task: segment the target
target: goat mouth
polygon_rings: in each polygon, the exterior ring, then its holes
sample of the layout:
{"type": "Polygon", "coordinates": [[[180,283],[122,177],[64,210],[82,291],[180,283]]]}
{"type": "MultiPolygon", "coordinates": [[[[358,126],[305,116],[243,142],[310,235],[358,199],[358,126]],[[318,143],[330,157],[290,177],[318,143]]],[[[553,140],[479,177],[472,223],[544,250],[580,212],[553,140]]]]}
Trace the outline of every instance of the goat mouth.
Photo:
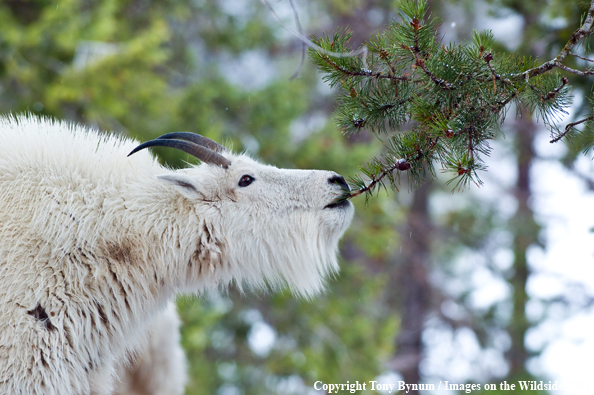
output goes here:
{"type": "Polygon", "coordinates": [[[350,206],[351,203],[348,200],[344,199],[345,200],[340,200],[332,203],[325,206],[324,209],[327,209],[342,208],[350,206]]]}

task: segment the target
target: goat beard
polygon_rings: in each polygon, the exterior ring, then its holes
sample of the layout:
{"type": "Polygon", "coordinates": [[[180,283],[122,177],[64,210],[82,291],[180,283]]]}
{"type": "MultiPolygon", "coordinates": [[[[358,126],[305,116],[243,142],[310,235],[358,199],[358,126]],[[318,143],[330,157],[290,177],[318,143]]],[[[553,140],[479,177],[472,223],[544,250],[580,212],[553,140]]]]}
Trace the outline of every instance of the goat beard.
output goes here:
{"type": "Polygon", "coordinates": [[[242,292],[245,288],[260,290],[277,290],[287,287],[295,294],[306,298],[310,298],[322,292],[327,281],[340,270],[337,262],[338,242],[350,222],[350,215],[345,214],[346,218],[330,227],[314,214],[306,215],[300,213],[284,219],[283,226],[274,226],[273,222],[260,218],[247,226],[242,224],[225,225],[227,239],[213,237],[217,247],[209,250],[193,267],[198,273],[189,274],[188,279],[200,277],[198,287],[206,290],[213,287],[221,288],[233,284],[242,292]],[[287,221],[292,225],[287,227],[287,221]]]}

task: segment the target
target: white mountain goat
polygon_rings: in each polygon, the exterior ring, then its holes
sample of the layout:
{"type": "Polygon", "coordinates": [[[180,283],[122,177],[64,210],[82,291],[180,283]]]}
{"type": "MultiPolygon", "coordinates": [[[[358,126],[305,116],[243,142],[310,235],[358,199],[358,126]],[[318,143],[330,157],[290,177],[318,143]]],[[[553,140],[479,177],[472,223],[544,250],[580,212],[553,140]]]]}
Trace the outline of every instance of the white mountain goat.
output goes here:
{"type": "Polygon", "coordinates": [[[130,139],[100,133],[71,124],[31,117],[0,117],[0,394],[103,395],[113,393],[115,370],[139,344],[146,330],[178,292],[199,293],[207,289],[234,284],[251,288],[279,288],[287,285],[294,293],[308,297],[322,290],[325,277],[337,270],[337,242],[352,220],[353,208],[347,200],[340,198],[348,188],[342,177],[330,171],[281,169],[261,164],[245,155],[234,154],[211,140],[189,133],[172,133],[140,145],[130,139]],[[203,164],[176,171],[161,166],[146,150],[129,157],[127,155],[151,146],[166,146],[180,149],[200,159],[203,164]]]}

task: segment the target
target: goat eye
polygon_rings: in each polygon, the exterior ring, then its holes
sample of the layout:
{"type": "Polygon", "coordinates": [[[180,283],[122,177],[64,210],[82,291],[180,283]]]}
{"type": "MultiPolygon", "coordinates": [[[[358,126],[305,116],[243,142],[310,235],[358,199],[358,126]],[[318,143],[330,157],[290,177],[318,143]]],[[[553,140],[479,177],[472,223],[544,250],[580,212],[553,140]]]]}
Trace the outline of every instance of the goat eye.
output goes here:
{"type": "Polygon", "coordinates": [[[245,176],[242,176],[238,184],[241,187],[246,187],[250,185],[255,179],[252,177],[248,175],[243,175],[245,176]]]}

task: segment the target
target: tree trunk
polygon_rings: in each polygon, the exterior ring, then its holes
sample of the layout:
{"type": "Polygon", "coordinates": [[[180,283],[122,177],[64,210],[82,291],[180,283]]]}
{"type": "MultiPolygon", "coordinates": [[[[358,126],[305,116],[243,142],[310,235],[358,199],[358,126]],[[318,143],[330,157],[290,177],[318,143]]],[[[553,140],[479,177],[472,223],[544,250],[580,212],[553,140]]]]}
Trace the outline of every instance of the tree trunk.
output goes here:
{"type": "Polygon", "coordinates": [[[525,365],[529,356],[524,344],[525,335],[530,327],[530,323],[526,317],[525,308],[528,298],[526,287],[529,271],[526,253],[529,246],[537,242],[539,228],[534,219],[534,215],[530,207],[531,189],[530,167],[535,155],[533,148],[534,136],[537,128],[527,108],[520,108],[521,116],[515,124],[517,157],[517,171],[518,177],[515,189],[515,196],[518,203],[518,207],[511,228],[514,234],[513,248],[514,260],[513,266],[514,270],[514,275],[510,282],[513,288],[513,310],[510,325],[508,329],[512,344],[507,356],[510,366],[509,377],[513,377],[525,371],[525,365]]]}
{"type": "MultiPolygon", "coordinates": [[[[420,379],[419,365],[424,355],[422,336],[425,320],[431,308],[432,289],[428,279],[431,255],[430,246],[432,225],[428,213],[428,199],[431,188],[430,183],[425,183],[414,192],[413,201],[408,213],[406,224],[402,232],[402,251],[397,257],[390,272],[391,282],[394,286],[389,288],[391,292],[388,299],[392,306],[399,308],[401,312],[401,325],[396,340],[396,355],[389,366],[400,373],[406,383],[419,383],[420,379]]],[[[417,391],[410,391],[409,394],[417,394],[417,391]]]]}

